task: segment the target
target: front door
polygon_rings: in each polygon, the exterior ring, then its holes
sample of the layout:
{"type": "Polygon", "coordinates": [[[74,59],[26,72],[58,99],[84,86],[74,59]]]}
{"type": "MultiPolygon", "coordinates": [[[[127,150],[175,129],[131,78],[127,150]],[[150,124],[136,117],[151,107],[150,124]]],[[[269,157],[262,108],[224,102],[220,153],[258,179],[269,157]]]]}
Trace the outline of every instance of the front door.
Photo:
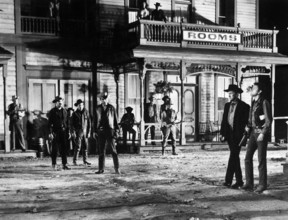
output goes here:
{"type": "Polygon", "coordinates": [[[184,108],[184,113],[185,133],[186,141],[195,141],[195,134],[196,114],[196,110],[195,103],[196,105],[195,98],[196,98],[195,93],[195,85],[189,84],[185,84],[183,97],[184,95],[184,102],[182,105],[181,96],[181,86],[177,85],[173,85],[173,86],[175,90],[170,95],[171,100],[173,104],[173,108],[177,111],[178,111],[178,116],[180,120],[181,118],[181,109],[184,108]]]}

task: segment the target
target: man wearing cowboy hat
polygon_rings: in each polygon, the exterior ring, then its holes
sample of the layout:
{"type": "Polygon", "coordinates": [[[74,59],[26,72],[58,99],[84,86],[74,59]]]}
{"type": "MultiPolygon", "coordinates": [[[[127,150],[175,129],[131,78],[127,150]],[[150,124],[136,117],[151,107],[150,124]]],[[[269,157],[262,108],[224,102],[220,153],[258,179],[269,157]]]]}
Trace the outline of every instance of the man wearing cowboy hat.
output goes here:
{"type": "Polygon", "coordinates": [[[162,7],[160,3],[158,2],[156,2],[155,5],[155,10],[152,11],[151,16],[151,20],[160,21],[164,21],[166,23],[167,20],[165,15],[163,11],[158,8],[161,7],[162,7]]]}
{"type": "MultiPolygon", "coordinates": [[[[155,103],[155,98],[152,94],[149,98],[149,100],[150,102],[146,104],[144,113],[144,117],[145,123],[156,123],[158,120],[158,114],[157,107],[155,103]]],[[[153,141],[155,138],[155,126],[150,126],[150,128],[147,127],[149,126],[145,126],[145,131],[146,129],[145,136],[145,140],[149,139],[148,138],[149,130],[151,135],[152,145],[154,145],[156,144],[155,141],[153,141]]]]}
{"type": "Polygon", "coordinates": [[[127,132],[131,133],[132,135],[132,144],[134,148],[135,146],[136,131],[133,128],[135,121],[135,117],[133,113],[132,114],[133,108],[131,107],[126,107],[125,109],[127,113],[124,114],[120,122],[123,132],[123,142],[126,147],[127,143],[127,132]]]}
{"type": "Polygon", "coordinates": [[[26,151],[25,146],[25,142],[23,128],[23,123],[22,118],[24,117],[25,113],[25,109],[19,103],[19,97],[15,95],[13,96],[12,97],[12,103],[8,106],[8,110],[7,113],[10,117],[10,120],[9,129],[11,132],[11,149],[13,152],[16,148],[21,148],[22,152],[24,152],[26,151]]]}
{"type": "Polygon", "coordinates": [[[164,103],[165,107],[161,114],[161,129],[163,134],[162,151],[162,155],[166,154],[165,153],[165,148],[167,144],[168,138],[171,138],[172,144],[172,155],[177,155],[176,150],[176,128],[175,123],[177,119],[177,114],[175,110],[171,108],[172,102],[171,104],[171,100],[168,101],[164,103]]]}
{"type": "Polygon", "coordinates": [[[99,155],[99,165],[98,170],[96,174],[104,174],[105,165],[106,147],[110,147],[112,150],[112,156],[114,164],[115,173],[120,175],[119,166],[119,161],[115,141],[119,135],[119,129],[117,116],[115,108],[110,104],[109,105],[109,100],[108,93],[103,93],[100,97],[102,104],[97,106],[96,111],[94,126],[95,131],[94,132],[94,137],[98,137],[99,155]]]}
{"type": "Polygon", "coordinates": [[[90,166],[92,164],[87,161],[88,153],[88,138],[90,137],[91,131],[91,125],[90,116],[88,111],[84,106],[84,102],[80,99],[79,98],[75,104],[73,105],[77,107],[77,110],[73,113],[72,118],[72,133],[74,137],[75,142],[74,155],[73,160],[73,164],[77,166],[77,162],[81,148],[82,145],[82,149],[83,161],[84,165],[86,165],[90,166]]]}
{"type": "Polygon", "coordinates": [[[239,155],[241,150],[241,146],[239,144],[242,138],[245,131],[245,127],[248,123],[249,109],[249,105],[239,99],[239,95],[243,92],[237,85],[231,84],[227,89],[223,91],[228,92],[230,102],[225,104],[223,117],[221,125],[220,134],[220,138],[222,142],[227,141],[229,146],[230,151],[230,155],[227,169],[226,174],[225,181],[223,185],[228,187],[232,187],[233,189],[237,189],[243,186],[242,174],[239,155]],[[236,183],[232,185],[234,173],[236,178],[236,183]]]}
{"type": "Polygon", "coordinates": [[[51,109],[48,115],[48,123],[50,132],[49,137],[50,140],[52,140],[52,150],[51,154],[52,164],[52,168],[57,171],[57,167],[56,164],[58,151],[59,149],[62,159],[62,166],[63,170],[70,170],[70,169],[67,165],[67,143],[66,145],[67,137],[67,132],[69,137],[70,136],[69,132],[68,123],[67,112],[63,107],[63,98],[59,96],[56,96],[54,100],[51,102],[55,103],[55,107],[51,109]]]}

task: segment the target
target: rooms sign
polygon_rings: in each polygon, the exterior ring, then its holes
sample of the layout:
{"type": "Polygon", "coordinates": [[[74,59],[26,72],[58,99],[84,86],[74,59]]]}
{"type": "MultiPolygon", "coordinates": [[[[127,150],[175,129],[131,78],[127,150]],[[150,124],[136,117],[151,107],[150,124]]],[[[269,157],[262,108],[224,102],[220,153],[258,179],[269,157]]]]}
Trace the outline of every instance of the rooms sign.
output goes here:
{"type": "Polygon", "coordinates": [[[228,33],[207,32],[196,31],[192,31],[184,30],[183,33],[183,40],[190,41],[206,42],[225,43],[240,44],[241,42],[241,36],[240,34],[228,33]]]}

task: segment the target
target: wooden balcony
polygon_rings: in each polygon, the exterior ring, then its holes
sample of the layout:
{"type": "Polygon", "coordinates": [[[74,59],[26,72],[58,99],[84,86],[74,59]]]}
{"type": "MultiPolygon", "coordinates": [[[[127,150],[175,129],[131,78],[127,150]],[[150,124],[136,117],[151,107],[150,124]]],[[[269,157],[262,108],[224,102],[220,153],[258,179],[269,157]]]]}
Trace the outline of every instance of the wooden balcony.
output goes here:
{"type": "Polygon", "coordinates": [[[88,32],[88,22],[84,20],[62,20],[58,21],[54,18],[40,17],[22,16],[21,19],[21,33],[26,34],[47,35],[58,36],[56,35],[67,36],[71,35],[78,36],[87,36],[88,32]]]}
{"type": "Polygon", "coordinates": [[[278,31],[274,30],[246,29],[248,28],[218,26],[181,23],[164,22],[145,20],[140,20],[133,23],[129,24],[128,31],[128,42],[132,42],[137,45],[147,45],[172,47],[191,48],[196,48],[217,49],[228,50],[249,51],[262,52],[277,53],[278,51],[276,45],[276,38],[278,31]]]}

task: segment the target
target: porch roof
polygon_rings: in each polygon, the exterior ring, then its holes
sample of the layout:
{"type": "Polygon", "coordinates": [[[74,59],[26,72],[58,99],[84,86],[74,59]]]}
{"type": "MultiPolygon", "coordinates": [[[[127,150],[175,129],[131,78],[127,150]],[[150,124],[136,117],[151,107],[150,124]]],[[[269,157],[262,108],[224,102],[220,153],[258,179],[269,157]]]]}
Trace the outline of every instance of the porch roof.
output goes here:
{"type": "Polygon", "coordinates": [[[135,58],[143,58],[166,59],[179,60],[204,62],[211,63],[219,62],[224,63],[238,63],[269,64],[288,65],[288,56],[283,55],[279,53],[256,52],[246,51],[222,50],[213,49],[179,48],[168,47],[154,46],[139,46],[133,49],[133,54],[135,58]]]}
{"type": "Polygon", "coordinates": [[[0,64],[7,61],[8,60],[13,56],[13,53],[12,53],[0,46],[0,64]]]}

